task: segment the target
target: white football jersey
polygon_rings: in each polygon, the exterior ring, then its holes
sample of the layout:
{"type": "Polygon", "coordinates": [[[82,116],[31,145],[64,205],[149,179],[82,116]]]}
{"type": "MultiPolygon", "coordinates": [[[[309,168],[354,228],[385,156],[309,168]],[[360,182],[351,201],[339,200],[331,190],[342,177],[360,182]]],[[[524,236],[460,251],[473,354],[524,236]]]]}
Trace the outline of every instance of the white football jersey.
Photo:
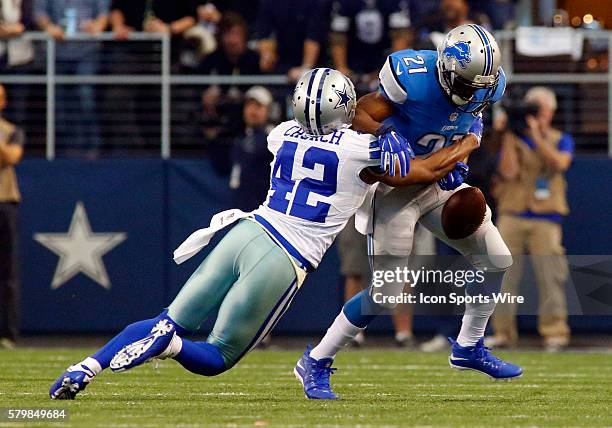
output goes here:
{"type": "Polygon", "coordinates": [[[380,150],[375,136],[345,129],[323,136],[306,135],[297,121],[292,120],[282,123],[274,128],[268,137],[268,147],[274,156],[271,166],[271,182],[266,201],[254,213],[255,219],[295,258],[308,270],[316,268],[324,254],[350,218],[361,205],[370,186],[362,181],[359,176],[360,172],[367,167],[379,165],[380,150]]]}

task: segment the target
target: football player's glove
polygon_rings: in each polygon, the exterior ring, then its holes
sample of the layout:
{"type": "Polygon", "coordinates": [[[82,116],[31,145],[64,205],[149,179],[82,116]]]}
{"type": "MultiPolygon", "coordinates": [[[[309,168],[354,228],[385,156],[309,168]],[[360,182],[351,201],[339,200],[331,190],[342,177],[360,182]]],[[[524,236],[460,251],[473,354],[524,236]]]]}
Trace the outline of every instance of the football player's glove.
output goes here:
{"type": "Polygon", "coordinates": [[[408,174],[410,163],[410,159],[415,157],[414,153],[408,142],[405,138],[395,131],[393,127],[389,125],[383,125],[376,133],[381,151],[380,168],[383,171],[388,171],[389,176],[393,177],[396,173],[396,162],[398,162],[400,167],[400,176],[404,177],[408,174]]]}
{"type": "Polygon", "coordinates": [[[460,186],[464,182],[468,175],[469,171],[469,166],[462,162],[457,162],[454,169],[451,171],[443,178],[438,181],[438,184],[441,189],[447,191],[453,190],[460,186]]]}

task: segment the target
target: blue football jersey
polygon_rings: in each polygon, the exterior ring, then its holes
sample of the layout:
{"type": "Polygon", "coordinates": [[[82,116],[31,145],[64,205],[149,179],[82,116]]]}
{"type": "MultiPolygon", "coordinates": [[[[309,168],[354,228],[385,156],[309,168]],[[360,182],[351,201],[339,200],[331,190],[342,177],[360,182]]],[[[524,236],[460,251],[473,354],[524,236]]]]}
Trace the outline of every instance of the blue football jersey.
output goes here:
{"type": "MultiPolygon", "coordinates": [[[[380,83],[379,90],[386,98],[395,104],[394,114],[384,122],[394,124],[397,131],[408,140],[417,156],[425,156],[455,142],[469,132],[478,133],[482,131],[482,116],[464,112],[451,102],[438,81],[437,61],[438,55],[437,51],[407,49],[389,55],[379,75],[380,83]]],[[[502,98],[505,88],[505,76],[501,68],[499,84],[490,102],[495,102],[502,98]]],[[[482,100],[488,90],[483,89],[475,92],[475,100],[482,100]]]]}

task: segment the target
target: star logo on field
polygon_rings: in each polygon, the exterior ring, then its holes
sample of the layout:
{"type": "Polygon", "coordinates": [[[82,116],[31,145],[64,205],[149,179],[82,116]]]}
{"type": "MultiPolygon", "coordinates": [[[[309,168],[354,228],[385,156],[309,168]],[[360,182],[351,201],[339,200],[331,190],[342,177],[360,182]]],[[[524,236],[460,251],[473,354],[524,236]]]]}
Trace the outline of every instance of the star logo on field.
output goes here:
{"type": "Polygon", "coordinates": [[[336,109],[340,107],[344,107],[346,113],[348,116],[349,110],[349,104],[353,99],[348,93],[347,95],[347,90],[346,85],[344,85],[342,91],[338,90],[339,89],[334,89],[334,91],[339,97],[339,99],[334,109],[336,109]]]}
{"type": "Polygon", "coordinates": [[[38,233],[33,236],[35,240],[57,255],[59,259],[51,285],[51,289],[59,288],[79,273],[83,273],[102,287],[110,290],[111,284],[102,257],[127,238],[127,233],[93,233],[91,228],[84,205],[80,200],[76,205],[69,228],[68,233],[38,233]]]}

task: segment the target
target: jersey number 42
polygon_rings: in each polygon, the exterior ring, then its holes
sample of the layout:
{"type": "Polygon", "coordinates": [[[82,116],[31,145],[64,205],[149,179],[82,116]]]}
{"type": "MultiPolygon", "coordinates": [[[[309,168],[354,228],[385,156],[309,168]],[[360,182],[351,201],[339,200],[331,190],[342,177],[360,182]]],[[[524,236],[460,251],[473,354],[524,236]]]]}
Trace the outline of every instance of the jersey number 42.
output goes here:
{"type": "Polygon", "coordinates": [[[272,193],[268,202],[268,207],[278,212],[302,219],[314,222],[324,223],[330,208],[330,204],[320,201],[313,204],[308,203],[309,197],[313,194],[329,197],[335,194],[337,189],[337,176],[339,160],[338,156],[335,152],[316,147],[310,147],[304,154],[301,165],[296,165],[295,157],[298,143],[290,141],[285,141],[277,153],[275,163],[272,170],[271,187],[272,193]],[[296,180],[292,179],[295,167],[315,171],[316,165],[321,165],[323,168],[322,179],[307,177],[296,180]]]}

